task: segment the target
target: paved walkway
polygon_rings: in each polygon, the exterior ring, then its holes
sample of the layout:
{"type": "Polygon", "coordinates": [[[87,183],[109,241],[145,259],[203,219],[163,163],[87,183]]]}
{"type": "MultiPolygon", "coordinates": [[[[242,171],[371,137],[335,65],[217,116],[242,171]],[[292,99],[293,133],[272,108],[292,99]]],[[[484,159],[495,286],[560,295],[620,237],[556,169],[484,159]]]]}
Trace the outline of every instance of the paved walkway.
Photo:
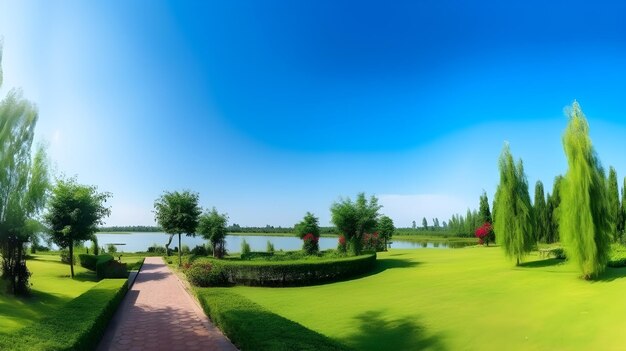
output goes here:
{"type": "Polygon", "coordinates": [[[127,293],[110,324],[97,350],[230,350],[236,350],[235,346],[210,322],[196,302],[189,294],[177,277],[167,266],[160,257],[147,257],[145,262],[132,288],[127,293]]]}

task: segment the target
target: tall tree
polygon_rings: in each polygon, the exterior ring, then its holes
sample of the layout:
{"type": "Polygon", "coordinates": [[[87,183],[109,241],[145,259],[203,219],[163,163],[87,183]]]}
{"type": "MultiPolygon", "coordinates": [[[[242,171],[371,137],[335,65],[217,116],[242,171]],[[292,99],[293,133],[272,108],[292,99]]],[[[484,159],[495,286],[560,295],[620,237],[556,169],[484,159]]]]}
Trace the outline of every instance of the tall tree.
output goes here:
{"type": "Polygon", "coordinates": [[[385,251],[387,251],[387,244],[393,235],[395,228],[393,221],[390,217],[386,216],[382,216],[378,222],[377,230],[382,240],[383,238],[385,251]]]}
{"type": "Polygon", "coordinates": [[[560,219],[560,232],[567,254],[568,259],[577,263],[585,279],[590,279],[595,277],[604,270],[609,258],[612,225],[611,225],[608,189],[604,171],[592,145],[589,135],[589,125],[578,103],[574,102],[569,112],[569,121],[563,137],[563,144],[568,164],[568,169],[562,184],[560,219]]]}
{"type": "Polygon", "coordinates": [[[350,198],[344,199],[334,203],[331,207],[331,219],[334,224],[342,235],[346,238],[348,247],[354,255],[360,255],[362,248],[362,240],[365,233],[370,232],[375,229],[378,221],[379,215],[378,211],[382,206],[378,205],[378,199],[374,196],[370,196],[369,202],[364,193],[359,193],[355,202],[351,202],[350,198]]]}
{"type": "Polygon", "coordinates": [[[48,211],[43,218],[50,229],[53,241],[61,248],[68,248],[70,256],[70,267],[71,277],[74,277],[73,251],[75,243],[90,239],[97,230],[97,226],[103,224],[103,218],[110,216],[110,209],[104,205],[111,194],[106,192],[99,193],[96,187],[78,184],[74,178],[69,179],[59,179],[53,188],[48,204],[48,211]]]}
{"type": "MultiPolygon", "coordinates": [[[[493,222],[488,199],[486,192],[485,193],[484,189],[479,201],[479,211],[478,215],[479,219],[479,226],[483,225],[486,223],[492,224],[493,222]]],[[[488,247],[489,242],[495,242],[495,235],[492,228],[489,232],[484,240],[488,247]]]]}
{"type": "Polygon", "coordinates": [[[559,175],[554,178],[553,190],[552,194],[548,194],[547,199],[546,212],[547,222],[548,224],[546,236],[546,243],[552,243],[560,241],[559,218],[561,199],[561,187],[563,176],[559,175]]]}
{"type": "MultiPolygon", "coordinates": [[[[198,225],[200,215],[202,210],[198,204],[199,200],[199,194],[188,191],[177,192],[179,191],[170,192],[166,191],[154,203],[156,221],[163,229],[166,233],[170,234],[170,239],[168,245],[174,235],[178,234],[178,244],[179,266],[182,265],[181,235],[194,236],[198,225]]],[[[169,253],[169,246],[167,250],[169,253]]]]}
{"type": "MultiPolygon", "coordinates": [[[[416,229],[416,222],[414,219],[412,222],[412,229],[416,229]]],[[[626,183],[626,179],[625,177],[625,181],[626,183]]]]}
{"type": "Polygon", "coordinates": [[[225,238],[227,234],[227,230],[226,228],[228,220],[228,215],[218,213],[215,207],[212,210],[204,214],[199,217],[198,230],[202,237],[210,242],[214,257],[223,258],[225,251],[225,238]]]}
{"type": "MultiPolygon", "coordinates": [[[[0,103],[0,256],[2,256],[2,277],[10,281],[8,286],[12,293],[18,295],[27,294],[29,289],[28,279],[30,275],[26,266],[25,253],[25,243],[33,238],[35,233],[29,224],[32,217],[36,216],[43,207],[45,203],[46,192],[49,186],[48,175],[48,168],[45,151],[42,147],[37,148],[33,156],[31,152],[35,128],[38,118],[37,110],[33,104],[23,98],[19,90],[12,89],[0,103]]],[[[0,88],[2,85],[2,45],[0,41],[0,88]]]]}
{"type": "Polygon", "coordinates": [[[613,241],[617,242],[619,240],[618,229],[618,222],[620,214],[620,204],[618,183],[617,179],[617,175],[615,169],[611,166],[609,169],[607,196],[608,194],[609,218],[611,227],[610,232],[613,238],[613,241]]]}
{"type": "Polygon", "coordinates": [[[311,234],[318,239],[320,235],[319,219],[309,212],[307,212],[304,217],[302,221],[298,223],[294,226],[294,230],[297,236],[301,239],[307,234],[311,234]]]}
{"type": "Polygon", "coordinates": [[[428,228],[428,223],[426,218],[424,217],[423,216],[422,225],[424,230],[427,230],[428,228]]]}
{"type": "Polygon", "coordinates": [[[617,224],[617,228],[616,228],[619,234],[620,239],[622,239],[624,235],[624,231],[626,230],[626,207],[625,209],[626,203],[626,177],[625,177],[623,182],[623,186],[621,192],[621,198],[620,209],[617,224]]]}
{"type": "Polygon", "coordinates": [[[497,241],[504,250],[507,256],[516,260],[517,266],[525,255],[531,251],[535,242],[532,234],[533,230],[533,221],[532,210],[526,177],[521,159],[515,164],[511,153],[508,144],[505,144],[499,160],[500,182],[496,190],[494,211],[495,215],[494,228],[497,241]]]}
{"type": "Polygon", "coordinates": [[[545,242],[549,223],[548,222],[546,199],[545,199],[543,182],[537,181],[535,186],[535,190],[533,208],[535,216],[535,240],[545,242]]]}

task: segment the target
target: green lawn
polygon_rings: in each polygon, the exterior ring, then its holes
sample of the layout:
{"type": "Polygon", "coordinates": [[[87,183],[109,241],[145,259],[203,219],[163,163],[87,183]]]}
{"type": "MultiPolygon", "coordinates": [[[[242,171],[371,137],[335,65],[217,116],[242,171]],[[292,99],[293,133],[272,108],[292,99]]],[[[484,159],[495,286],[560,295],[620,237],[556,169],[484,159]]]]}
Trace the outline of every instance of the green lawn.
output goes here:
{"type": "Polygon", "coordinates": [[[32,273],[31,279],[32,287],[32,296],[25,298],[16,298],[5,293],[4,285],[0,289],[0,334],[9,334],[44,317],[61,306],[93,287],[97,284],[96,274],[75,264],[75,276],[73,280],[69,278],[70,272],[69,265],[61,263],[59,255],[35,255],[27,261],[27,267],[32,273]]]}
{"type": "MultiPolygon", "coordinates": [[[[579,279],[577,270],[570,264],[554,259],[540,260],[535,252],[523,267],[516,267],[505,259],[499,247],[473,247],[453,250],[395,250],[379,254],[378,270],[369,276],[333,284],[296,288],[263,288],[243,287],[198,289],[205,296],[234,293],[257,304],[275,318],[283,318],[294,322],[296,333],[300,325],[349,347],[360,350],[413,350],[417,349],[448,350],[472,349],[477,350],[623,350],[626,342],[626,268],[610,268],[598,281],[590,282],[579,279]]],[[[257,328],[262,328],[263,323],[257,323],[257,328]]]]}

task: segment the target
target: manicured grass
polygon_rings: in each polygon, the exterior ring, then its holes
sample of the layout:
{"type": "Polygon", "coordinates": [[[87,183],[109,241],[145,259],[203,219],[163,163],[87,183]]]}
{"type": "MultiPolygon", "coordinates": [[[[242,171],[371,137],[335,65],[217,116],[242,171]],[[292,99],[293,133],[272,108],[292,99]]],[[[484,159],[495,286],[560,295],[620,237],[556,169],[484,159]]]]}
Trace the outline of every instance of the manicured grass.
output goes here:
{"type": "Polygon", "coordinates": [[[6,335],[0,334],[0,350],[8,350],[24,351],[31,350],[35,351],[48,350],[91,350],[95,349],[118,305],[127,290],[126,279],[105,279],[100,282],[83,294],[45,316],[39,321],[19,330],[15,333],[6,335]]]}
{"type": "Polygon", "coordinates": [[[37,321],[53,312],[61,306],[95,286],[97,282],[95,273],[76,265],[75,266],[75,279],[69,279],[70,269],[69,265],[60,262],[60,256],[56,255],[35,255],[27,261],[27,267],[32,273],[31,279],[32,287],[32,296],[25,298],[16,298],[5,293],[4,286],[0,287],[0,328],[0,334],[10,334],[23,327],[37,321]]]}
{"type": "Polygon", "coordinates": [[[436,235],[425,235],[417,234],[415,235],[394,235],[391,240],[392,241],[397,240],[401,241],[422,242],[448,242],[471,243],[478,244],[478,239],[471,237],[462,237],[448,236],[448,237],[436,235]]]}
{"type": "MultiPolygon", "coordinates": [[[[439,250],[394,250],[379,254],[377,272],[361,278],[326,285],[292,288],[273,288],[243,287],[198,289],[204,295],[234,294],[244,297],[265,309],[271,316],[257,315],[260,319],[249,327],[258,329],[257,333],[272,333],[267,323],[276,315],[296,323],[293,330],[286,326],[282,338],[290,339],[292,335],[302,335],[301,326],[334,340],[347,347],[360,350],[407,350],[422,349],[445,350],[621,350],[626,344],[626,298],[626,268],[608,268],[606,273],[595,282],[583,281],[574,265],[557,259],[540,260],[536,252],[519,268],[506,259],[499,247],[471,247],[463,249],[439,250]]],[[[223,303],[221,315],[235,314],[240,307],[223,303]]]]}

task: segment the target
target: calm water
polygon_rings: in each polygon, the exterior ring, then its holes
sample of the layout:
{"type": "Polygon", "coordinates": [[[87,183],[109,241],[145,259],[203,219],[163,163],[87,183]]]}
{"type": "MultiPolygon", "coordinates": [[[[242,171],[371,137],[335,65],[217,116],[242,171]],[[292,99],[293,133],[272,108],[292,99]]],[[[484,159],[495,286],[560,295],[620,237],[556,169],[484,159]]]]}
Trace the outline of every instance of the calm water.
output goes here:
{"type": "MultiPolygon", "coordinates": [[[[146,251],[148,247],[155,245],[163,246],[168,242],[169,235],[162,233],[145,233],[115,234],[97,233],[99,245],[105,247],[109,244],[124,244],[122,245],[116,245],[119,252],[133,252],[146,251]]],[[[302,249],[302,241],[295,237],[267,236],[243,236],[227,235],[226,240],[226,247],[229,252],[239,252],[244,239],[249,243],[252,251],[265,251],[268,240],[274,244],[275,250],[285,250],[285,251],[302,249]]],[[[467,246],[465,243],[458,244],[454,243],[447,244],[441,243],[422,243],[394,240],[393,241],[390,248],[405,249],[414,249],[423,248],[442,249],[467,246]]],[[[338,239],[331,237],[321,237],[319,241],[320,250],[332,249],[336,248],[338,239]]],[[[192,248],[207,242],[199,236],[195,237],[188,237],[183,235],[181,238],[182,245],[186,245],[192,248]]],[[[170,248],[178,247],[178,237],[174,236],[170,248]]]]}

